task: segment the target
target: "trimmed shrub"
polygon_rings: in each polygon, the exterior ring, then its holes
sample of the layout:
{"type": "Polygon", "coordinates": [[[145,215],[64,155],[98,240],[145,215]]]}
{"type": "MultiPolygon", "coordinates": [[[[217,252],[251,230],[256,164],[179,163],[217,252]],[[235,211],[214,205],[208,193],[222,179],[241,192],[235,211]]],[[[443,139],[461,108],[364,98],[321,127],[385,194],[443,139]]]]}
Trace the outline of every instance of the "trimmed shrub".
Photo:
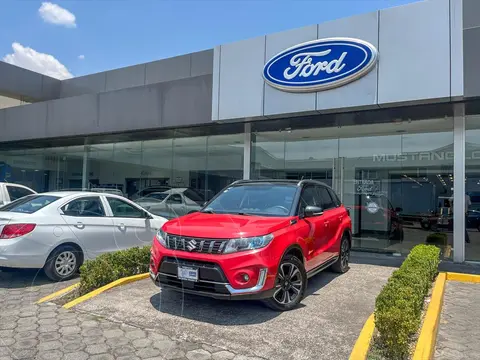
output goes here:
{"type": "Polygon", "coordinates": [[[148,272],[150,257],[150,246],[146,246],[141,248],[137,247],[103,254],[92,260],[87,260],[80,268],[80,275],[79,296],[83,295],[121,278],[148,272]]]}
{"type": "Polygon", "coordinates": [[[385,352],[385,356],[389,359],[403,359],[408,356],[411,337],[419,330],[424,300],[438,272],[438,267],[440,260],[440,251],[437,247],[428,245],[419,245],[413,248],[399,269],[394,272],[376,299],[375,310],[375,324],[379,334],[380,343],[385,352]]]}
{"type": "Polygon", "coordinates": [[[446,246],[447,244],[448,237],[446,233],[432,233],[434,234],[429,234],[426,239],[426,243],[429,244],[441,246],[446,246]]]}

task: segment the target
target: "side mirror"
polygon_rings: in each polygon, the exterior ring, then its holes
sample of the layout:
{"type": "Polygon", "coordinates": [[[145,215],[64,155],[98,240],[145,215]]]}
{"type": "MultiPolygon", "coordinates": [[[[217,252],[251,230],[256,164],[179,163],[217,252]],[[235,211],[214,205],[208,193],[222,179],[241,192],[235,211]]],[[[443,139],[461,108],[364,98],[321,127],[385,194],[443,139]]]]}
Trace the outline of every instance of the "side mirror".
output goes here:
{"type": "Polygon", "coordinates": [[[311,217],[321,215],[323,214],[323,210],[321,207],[313,206],[308,206],[305,208],[304,215],[306,217],[311,217]]]}
{"type": "Polygon", "coordinates": [[[400,212],[404,211],[402,210],[404,209],[400,207],[396,207],[395,210],[397,213],[400,212]]]}

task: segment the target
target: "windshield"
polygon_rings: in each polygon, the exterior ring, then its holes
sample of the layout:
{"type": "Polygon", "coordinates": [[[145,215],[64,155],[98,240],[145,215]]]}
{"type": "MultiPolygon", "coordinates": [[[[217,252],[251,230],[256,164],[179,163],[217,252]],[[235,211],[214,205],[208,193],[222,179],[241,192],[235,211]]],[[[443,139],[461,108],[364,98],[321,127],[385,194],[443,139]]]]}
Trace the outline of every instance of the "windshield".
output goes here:
{"type": "Polygon", "coordinates": [[[209,212],[227,214],[249,214],[263,216],[288,216],[292,208],[297,187],[293,185],[254,184],[252,185],[234,186],[226,189],[205,208],[202,212],[209,212]]]}
{"type": "Polygon", "coordinates": [[[9,212],[25,213],[32,214],[53,202],[59,199],[59,197],[46,195],[28,195],[30,196],[23,197],[15,201],[0,208],[0,211],[9,212]]]}
{"type": "Polygon", "coordinates": [[[168,195],[168,193],[162,193],[158,192],[160,193],[151,193],[144,197],[138,200],[141,201],[148,201],[157,200],[162,201],[166,199],[168,195]]]}

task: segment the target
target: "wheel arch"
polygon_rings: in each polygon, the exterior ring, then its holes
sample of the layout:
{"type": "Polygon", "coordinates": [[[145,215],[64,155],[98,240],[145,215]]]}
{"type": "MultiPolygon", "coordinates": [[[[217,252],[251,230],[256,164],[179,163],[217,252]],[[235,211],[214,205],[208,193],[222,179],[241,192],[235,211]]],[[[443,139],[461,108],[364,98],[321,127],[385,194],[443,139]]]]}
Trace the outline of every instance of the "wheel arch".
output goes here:
{"type": "Polygon", "coordinates": [[[350,228],[346,228],[343,233],[343,234],[347,236],[349,243],[350,250],[352,247],[352,232],[350,228]]]}
{"type": "Polygon", "coordinates": [[[289,246],[284,252],[281,259],[283,259],[288,255],[293,255],[299,259],[302,263],[303,264],[305,264],[305,259],[303,251],[299,244],[293,244],[289,246]]]}
{"type": "Polygon", "coordinates": [[[46,260],[45,263],[49,260],[54,252],[58,249],[65,246],[71,246],[75,248],[79,251],[80,261],[80,265],[84,263],[85,257],[84,251],[80,245],[74,242],[71,242],[67,241],[56,245],[50,252],[48,255],[46,260]]]}

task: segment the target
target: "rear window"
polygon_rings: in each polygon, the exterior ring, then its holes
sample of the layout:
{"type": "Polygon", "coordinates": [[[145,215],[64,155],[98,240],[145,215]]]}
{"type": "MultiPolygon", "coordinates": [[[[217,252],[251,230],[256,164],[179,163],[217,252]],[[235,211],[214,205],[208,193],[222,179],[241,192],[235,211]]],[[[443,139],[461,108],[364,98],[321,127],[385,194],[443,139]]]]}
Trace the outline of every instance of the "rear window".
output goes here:
{"type": "Polygon", "coordinates": [[[0,211],[9,212],[25,213],[32,214],[53,202],[59,199],[59,197],[47,195],[31,195],[24,197],[17,200],[0,208],[0,211]]]}

